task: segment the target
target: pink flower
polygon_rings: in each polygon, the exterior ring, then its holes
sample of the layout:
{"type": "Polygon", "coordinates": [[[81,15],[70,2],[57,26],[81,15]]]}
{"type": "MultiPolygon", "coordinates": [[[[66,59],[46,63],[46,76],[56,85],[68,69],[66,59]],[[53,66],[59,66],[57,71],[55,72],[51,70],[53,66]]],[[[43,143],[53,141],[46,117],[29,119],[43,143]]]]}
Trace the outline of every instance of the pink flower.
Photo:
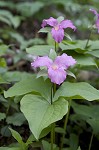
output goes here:
{"type": "Polygon", "coordinates": [[[48,18],[50,19],[44,19],[41,26],[42,26],[43,29],[47,24],[51,26],[52,27],[51,32],[52,36],[56,42],[60,43],[63,39],[64,37],[64,29],[69,27],[70,28],[71,28],[75,30],[76,28],[73,24],[71,20],[64,20],[59,23],[57,19],[55,19],[52,17],[48,18]]]}
{"type": "Polygon", "coordinates": [[[60,55],[62,56],[57,56],[55,60],[53,61],[47,56],[39,57],[33,62],[31,64],[34,68],[41,67],[41,66],[45,66],[47,67],[48,75],[48,77],[52,80],[50,81],[59,85],[66,79],[67,74],[65,70],[66,70],[71,66],[73,66],[76,62],[76,60],[71,57],[73,56],[68,56],[68,55],[64,53],[65,54],[60,55]]]}
{"type": "Polygon", "coordinates": [[[94,13],[96,15],[97,19],[95,24],[97,29],[98,29],[98,34],[99,32],[99,15],[95,9],[90,9],[90,11],[94,13]]]}

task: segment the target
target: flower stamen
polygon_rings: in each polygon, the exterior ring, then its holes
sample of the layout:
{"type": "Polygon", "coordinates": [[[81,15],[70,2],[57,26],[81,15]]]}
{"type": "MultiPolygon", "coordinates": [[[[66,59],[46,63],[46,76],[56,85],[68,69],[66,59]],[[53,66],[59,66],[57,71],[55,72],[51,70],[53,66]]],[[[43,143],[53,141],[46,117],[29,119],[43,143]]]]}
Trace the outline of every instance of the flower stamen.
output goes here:
{"type": "Polygon", "coordinates": [[[54,28],[56,31],[59,30],[59,26],[55,26],[54,28]]]}
{"type": "Polygon", "coordinates": [[[58,68],[59,67],[55,64],[53,64],[52,67],[53,70],[57,70],[58,68]]]}

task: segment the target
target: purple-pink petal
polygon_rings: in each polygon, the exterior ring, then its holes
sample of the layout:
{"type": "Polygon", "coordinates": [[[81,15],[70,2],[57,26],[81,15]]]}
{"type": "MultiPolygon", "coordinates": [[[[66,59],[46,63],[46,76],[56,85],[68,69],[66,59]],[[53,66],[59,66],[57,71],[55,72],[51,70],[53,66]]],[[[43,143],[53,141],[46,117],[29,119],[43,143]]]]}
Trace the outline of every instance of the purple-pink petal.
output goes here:
{"type": "Polygon", "coordinates": [[[95,9],[90,9],[90,11],[94,13],[97,17],[96,23],[95,23],[97,30],[98,28],[98,34],[99,32],[99,15],[95,9]]]}
{"type": "Polygon", "coordinates": [[[66,80],[66,74],[67,76],[66,72],[67,71],[65,71],[61,68],[59,68],[55,70],[51,67],[48,69],[48,76],[51,80],[51,82],[52,82],[59,85],[64,82],[65,78],[66,80]]]}
{"type": "Polygon", "coordinates": [[[61,28],[60,28],[57,30],[56,31],[53,27],[51,31],[52,36],[56,42],[60,43],[63,39],[64,37],[64,30],[61,28]]]}
{"type": "Polygon", "coordinates": [[[96,10],[92,8],[93,9],[88,9],[95,14],[97,17],[98,15],[98,14],[96,10]]]}
{"type": "Polygon", "coordinates": [[[58,23],[57,19],[55,19],[52,17],[48,18],[50,19],[44,19],[41,26],[43,29],[47,24],[51,26],[52,26],[52,27],[57,25],[58,23]]]}
{"type": "Polygon", "coordinates": [[[33,66],[35,68],[43,66],[46,66],[47,68],[51,66],[50,65],[54,62],[47,56],[42,56],[44,57],[37,57],[37,58],[33,63],[32,61],[31,66],[33,66]]]}
{"type": "Polygon", "coordinates": [[[56,64],[61,67],[65,69],[69,69],[67,68],[76,64],[76,60],[71,56],[68,56],[68,55],[64,53],[65,54],[60,55],[62,56],[57,56],[57,57],[54,62],[56,64]]]}
{"type": "Polygon", "coordinates": [[[73,24],[71,20],[63,20],[63,22],[62,20],[60,24],[61,28],[71,28],[75,30],[76,30],[76,28],[73,24]]]}
{"type": "Polygon", "coordinates": [[[98,30],[98,34],[99,32],[99,16],[98,19],[96,21],[96,27],[98,30]]]}

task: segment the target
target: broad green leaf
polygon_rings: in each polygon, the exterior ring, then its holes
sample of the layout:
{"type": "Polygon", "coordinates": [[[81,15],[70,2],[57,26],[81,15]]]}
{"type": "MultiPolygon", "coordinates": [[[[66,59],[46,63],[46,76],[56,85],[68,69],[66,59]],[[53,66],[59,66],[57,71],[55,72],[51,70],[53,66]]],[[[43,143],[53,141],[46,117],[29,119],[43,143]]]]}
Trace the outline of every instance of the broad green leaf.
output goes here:
{"type": "Polygon", "coordinates": [[[8,124],[12,124],[16,126],[21,126],[24,122],[26,120],[23,114],[19,112],[20,113],[16,113],[11,116],[8,116],[6,120],[6,121],[8,124]]]}
{"type": "Polygon", "coordinates": [[[79,55],[75,55],[74,58],[76,59],[77,63],[78,64],[82,66],[93,66],[97,67],[97,65],[93,58],[89,56],[85,55],[83,55],[77,54],[79,55]]]}
{"type": "Polygon", "coordinates": [[[66,72],[68,73],[66,74],[76,79],[76,77],[71,71],[67,70],[66,72]]]}
{"type": "Polygon", "coordinates": [[[69,139],[70,143],[70,146],[71,150],[77,150],[78,144],[78,136],[76,134],[72,134],[71,132],[70,137],[70,141],[69,139]]]}
{"type": "Polygon", "coordinates": [[[21,110],[25,116],[28,121],[30,129],[37,140],[38,139],[39,139],[40,134],[43,129],[47,127],[54,122],[55,122],[63,118],[63,116],[67,113],[68,109],[68,102],[64,99],[60,99],[56,101],[51,105],[49,102],[44,99],[43,98],[43,97],[30,94],[26,95],[22,98],[21,103],[21,110]]]}
{"type": "Polygon", "coordinates": [[[84,53],[85,54],[80,54],[72,50],[69,51],[69,49],[66,53],[69,55],[70,55],[78,62],[76,64],[81,66],[82,67],[87,67],[92,66],[90,67],[94,66],[97,67],[97,65],[95,61],[94,57],[93,57],[89,55],[84,53]]]}
{"type": "Polygon", "coordinates": [[[8,46],[3,44],[1,45],[0,46],[0,56],[4,55],[5,54],[7,49],[8,49],[8,46]]]}
{"type": "MultiPolygon", "coordinates": [[[[78,53],[84,53],[88,50],[85,49],[85,45],[87,41],[85,40],[86,41],[82,40],[77,40],[79,41],[72,41],[74,42],[70,41],[64,41],[64,43],[60,43],[59,46],[62,50],[74,50],[78,53]]],[[[70,38],[69,37],[69,39],[70,39],[70,38]]]]}
{"type": "Polygon", "coordinates": [[[55,132],[63,134],[67,133],[66,132],[63,128],[59,127],[55,127],[55,132]]]}
{"type": "MultiPolygon", "coordinates": [[[[3,16],[6,20],[7,17],[8,21],[10,21],[11,25],[13,25],[16,29],[20,24],[20,18],[17,16],[13,16],[11,12],[7,10],[0,10],[0,14],[2,18],[3,16]]],[[[8,23],[10,26],[9,22],[8,23]]],[[[6,21],[6,23],[7,23],[7,22],[6,21]]]]}
{"type": "Polygon", "coordinates": [[[96,89],[89,84],[84,82],[72,83],[68,82],[64,82],[61,86],[56,92],[54,97],[54,101],[58,99],[60,97],[65,97],[71,99],[85,99],[89,101],[98,100],[99,100],[99,90],[96,89]]]}
{"type": "Polygon", "coordinates": [[[0,58],[0,67],[6,67],[6,62],[4,58],[0,58]]]}
{"type": "Polygon", "coordinates": [[[42,28],[37,32],[40,33],[46,33],[51,32],[51,28],[49,27],[44,27],[46,28],[42,28]]]}
{"type": "Polygon", "coordinates": [[[98,119],[99,117],[99,106],[97,105],[90,105],[90,106],[78,104],[72,101],[71,105],[72,105],[73,108],[76,113],[84,116],[84,117],[98,119]]]}
{"type": "Polygon", "coordinates": [[[4,18],[5,17],[0,15],[0,21],[5,23],[9,25],[10,26],[11,26],[11,22],[8,20],[10,19],[4,18]]]}
{"type": "Polygon", "coordinates": [[[17,140],[18,143],[22,144],[23,143],[22,138],[18,132],[10,128],[9,128],[11,132],[13,137],[17,140]]]}
{"type": "Polygon", "coordinates": [[[95,57],[99,58],[99,50],[94,50],[92,51],[88,51],[87,54],[90,54],[95,57]]]}
{"type": "MultiPolygon", "coordinates": [[[[95,134],[99,134],[99,118],[95,119],[97,118],[88,118],[90,119],[86,120],[89,125],[90,123],[90,125],[92,128],[95,134]]],[[[98,115],[99,115],[99,114],[98,113],[98,115]]]]}
{"type": "Polygon", "coordinates": [[[11,133],[9,129],[9,126],[7,125],[0,128],[0,134],[4,137],[11,137],[11,133]]]}
{"type": "Polygon", "coordinates": [[[39,2],[21,2],[17,4],[16,3],[16,8],[23,16],[28,17],[29,17],[33,15],[41,9],[44,5],[42,2],[38,1],[39,2]]]}
{"type": "Polygon", "coordinates": [[[33,77],[33,75],[29,73],[25,72],[13,71],[8,71],[4,73],[3,77],[6,81],[11,82],[17,82],[21,80],[24,80],[28,78],[33,77]]]}
{"type": "Polygon", "coordinates": [[[9,148],[11,147],[0,147],[0,150],[23,150],[21,148],[13,147],[9,148]]]}
{"type": "Polygon", "coordinates": [[[43,78],[36,78],[33,76],[34,77],[30,77],[15,84],[10,89],[9,87],[8,91],[4,91],[4,94],[5,98],[10,97],[23,95],[28,93],[33,92],[37,94],[38,93],[45,97],[47,100],[50,100],[51,90],[51,82],[47,79],[45,82],[43,78]]]}
{"type": "Polygon", "coordinates": [[[89,40],[90,49],[93,50],[98,50],[99,48],[99,41],[97,40],[93,41],[89,40]]]}
{"type": "MultiPolygon", "coordinates": [[[[40,135],[39,138],[40,139],[46,136],[51,130],[51,126],[48,127],[44,129],[43,130],[40,135]]],[[[27,145],[33,142],[33,141],[37,141],[33,134],[31,134],[26,143],[26,145],[27,145]]]]}
{"type": "Polygon", "coordinates": [[[47,70],[43,69],[41,70],[37,73],[37,78],[41,77],[42,76],[46,78],[48,77],[48,75],[47,70]]]}
{"type": "Polygon", "coordinates": [[[59,16],[57,19],[57,20],[59,23],[64,20],[64,17],[63,16],[59,16]]]}
{"type": "Polygon", "coordinates": [[[77,150],[81,150],[80,145],[77,150]]]}
{"type": "Polygon", "coordinates": [[[88,106],[79,104],[72,102],[72,104],[71,104],[74,110],[74,112],[78,115],[77,118],[78,116],[77,120],[82,119],[80,120],[85,120],[89,125],[90,123],[91,128],[92,127],[95,134],[99,133],[99,106],[97,105],[90,105],[88,106]]]}
{"type": "Polygon", "coordinates": [[[4,113],[0,113],[0,121],[6,118],[6,114],[4,113]]]}
{"type": "Polygon", "coordinates": [[[0,7],[5,7],[14,8],[15,10],[15,4],[11,1],[0,1],[0,7]]]}
{"type": "Polygon", "coordinates": [[[55,59],[57,56],[57,54],[54,49],[51,49],[49,54],[49,58],[51,58],[52,60],[56,60],[55,59]]]}
{"type": "Polygon", "coordinates": [[[35,56],[44,56],[49,55],[50,49],[54,49],[54,46],[52,45],[36,45],[29,48],[26,48],[26,52],[34,55],[35,56]]]}
{"type": "MultiPolygon", "coordinates": [[[[42,140],[43,149],[46,150],[51,150],[51,143],[47,142],[49,141],[42,140]]],[[[56,144],[53,144],[53,150],[57,150],[56,147],[57,147],[56,144]]],[[[59,149],[58,148],[58,150],[59,150],[59,149]]]]}
{"type": "Polygon", "coordinates": [[[65,37],[71,41],[72,41],[71,37],[66,33],[65,32],[65,37]]]}
{"type": "Polygon", "coordinates": [[[0,74],[0,84],[8,84],[8,82],[4,79],[3,78],[0,74]]]}

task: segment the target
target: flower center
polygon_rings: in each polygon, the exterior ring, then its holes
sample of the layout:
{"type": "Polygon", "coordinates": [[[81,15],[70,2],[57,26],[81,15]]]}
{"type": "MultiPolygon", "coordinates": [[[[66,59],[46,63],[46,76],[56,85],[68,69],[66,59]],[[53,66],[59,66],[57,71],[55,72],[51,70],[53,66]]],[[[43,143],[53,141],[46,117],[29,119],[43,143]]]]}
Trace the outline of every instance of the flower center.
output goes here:
{"type": "Polygon", "coordinates": [[[52,67],[53,70],[57,70],[58,68],[59,67],[55,64],[53,64],[52,67]]]}
{"type": "Polygon", "coordinates": [[[59,26],[58,25],[53,28],[57,31],[58,29],[59,31],[59,26]]]}

